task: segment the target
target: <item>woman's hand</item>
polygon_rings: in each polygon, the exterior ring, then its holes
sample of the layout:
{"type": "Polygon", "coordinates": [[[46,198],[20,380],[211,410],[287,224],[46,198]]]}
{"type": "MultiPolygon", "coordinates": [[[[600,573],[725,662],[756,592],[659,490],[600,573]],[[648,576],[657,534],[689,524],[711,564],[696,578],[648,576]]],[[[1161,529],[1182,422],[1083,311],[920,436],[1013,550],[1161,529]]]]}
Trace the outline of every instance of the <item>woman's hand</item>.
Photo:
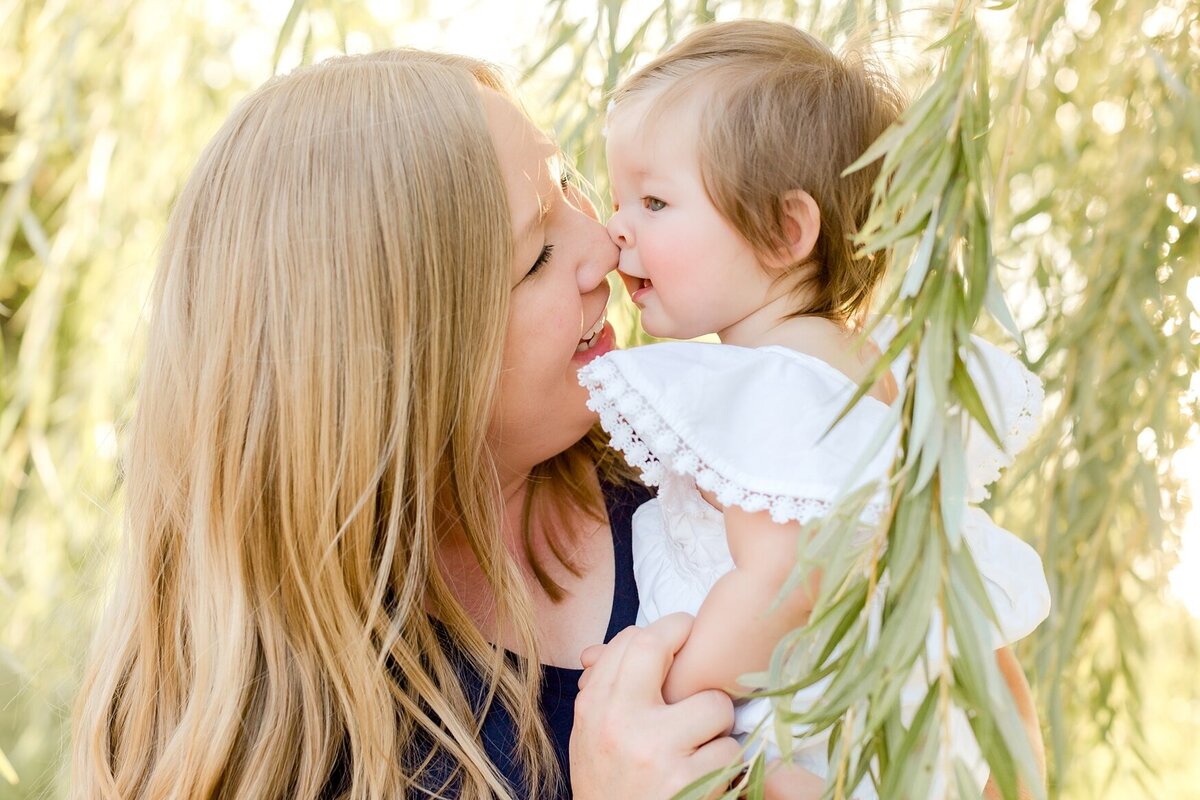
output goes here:
{"type": "Polygon", "coordinates": [[[671,614],[644,628],[627,628],[606,645],[590,647],[580,656],[585,668],[576,705],[570,752],[573,796],[579,800],[595,798],[635,797],[647,800],[665,800],[701,776],[736,762],[741,748],[728,734],[733,724],[733,704],[723,691],[704,691],[669,706],[662,699],[662,686],[674,657],[689,635],[693,618],[686,614],[671,614]]]}
{"type": "Polygon", "coordinates": [[[799,766],[788,764],[776,764],[769,767],[764,785],[764,800],[820,800],[824,793],[826,786],[825,779],[799,766]]]}

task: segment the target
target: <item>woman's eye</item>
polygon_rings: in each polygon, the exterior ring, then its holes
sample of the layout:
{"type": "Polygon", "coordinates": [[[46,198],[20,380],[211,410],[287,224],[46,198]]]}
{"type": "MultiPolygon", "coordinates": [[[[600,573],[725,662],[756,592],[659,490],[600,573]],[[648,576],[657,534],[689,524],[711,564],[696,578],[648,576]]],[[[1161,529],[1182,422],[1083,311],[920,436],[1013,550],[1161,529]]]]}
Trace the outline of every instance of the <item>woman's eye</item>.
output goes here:
{"type": "Polygon", "coordinates": [[[536,260],[526,274],[526,278],[539,271],[549,260],[553,251],[553,245],[548,244],[543,247],[536,260]]]}
{"type": "Polygon", "coordinates": [[[659,211],[666,207],[667,204],[663,201],[653,196],[648,196],[643,198],[643,204],[646,209],[654,212],[659,211]]]}

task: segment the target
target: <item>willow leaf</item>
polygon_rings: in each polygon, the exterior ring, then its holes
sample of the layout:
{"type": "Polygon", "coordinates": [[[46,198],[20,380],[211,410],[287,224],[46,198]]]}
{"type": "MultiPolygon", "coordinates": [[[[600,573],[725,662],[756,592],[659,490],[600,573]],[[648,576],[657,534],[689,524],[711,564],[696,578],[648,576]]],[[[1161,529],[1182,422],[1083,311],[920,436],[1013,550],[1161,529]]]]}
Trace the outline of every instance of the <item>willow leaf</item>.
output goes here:
{"type": "Polygon", "coordinates": [[[961,359],[955,355],[952,383],[955,393],[962,406],[980,425],[983,430],[999,447],[1003,448],[1004,444],[995,430],[971,377],[961,359]]]}
{"type": "Polygon", "coordinates": [[[299,19],[307,4],[307,0],[293,0],[278,35],[272,56],[271,67],[273,73],[278,71],[279,64],[284,50],[291,39],[299,19]]]}
{"type": "Polygon", "coordinates": [[[922,797],[927,795],[928,787],[938,752],[937,722],[938,684],[934,683],[917,711],[897,752],[892,759],[900,766],[891,772],[880,790],[880,796],[886,798],[901,797],[922,797]]]}
{"type": "Polygon", "coordinates": [[[7,757],[2,749],[0,749],[0,777],[4,778],[10,785],[17,785],[20,781],[18,774],[7,757]]]}
{"type": "Polygon", "coordinates": [[[906,325],[898,331],[881,357],[872,367],[850,400],[826,431],[822,434],[822,438],[835,428],[863,397],[868,393],[894,360],[908,345],[917,334],[919,328],[914,325],[906,325]]]}
{"type": "Polygon", "coordinates": [[[941,467],[938,474],[939,488],[938,492],[943,529],[952,550],[958,549],[961,539],[961,530],[966,504],[966,489],[967,467],[960,425],[956,424],[957,420],[953,414],[949,424],[944,428],[947,441],[941,467]]]}

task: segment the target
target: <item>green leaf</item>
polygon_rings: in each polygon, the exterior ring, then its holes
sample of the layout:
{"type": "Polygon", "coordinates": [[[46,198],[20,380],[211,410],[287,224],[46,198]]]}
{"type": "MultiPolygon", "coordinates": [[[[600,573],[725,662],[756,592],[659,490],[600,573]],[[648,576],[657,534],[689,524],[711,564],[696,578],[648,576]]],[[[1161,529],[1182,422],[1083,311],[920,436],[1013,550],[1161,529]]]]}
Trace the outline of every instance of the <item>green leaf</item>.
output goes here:
{"type": "Polygon", "coordinates": [[[6,756],[2,749],[0,749],[0,777],[3,777],[10,785],[16,785],[20,782],[18,774],[6,756]]]}
{"type": "Polygon", "coordinates": [[[984,305],[991,315],[1009,334],[1022,350],[1026,349],[1023,335],[1016,323],[994,272],[989,277],[988,286],[984,301],[984,305]]]}
{"type": "Polygon", "coordinates": [[[924,280],[930,266],[930,261],[938,225],[938,214],[935,209],[928,222],[912,261],[909,265],[900,289],[900,298],[906,298],[915,296],[924,280]]]}
{"type": "Polygon", "coordinates": [[[967,467],[960,423],[957,414],[950,414],[944,429],[946,443],[943,460],[938,473],[939,491],[938,493],[943,527],[952,551],[958,549],[961,539],[961,528],[966,505],[966,493],[967,467]]]}
{"type": "Polygon", "coordinates": [[[976,420],[987,435],[1000,447],[1004,447],[1002,440],[996,432],[975,386],[962,360],[956,355],[954,359],[954,367],[952,379],[952,385],[956,396],[964,409],[976,420]]]}
{"type": "Polygon", "coordinates": [[[271,65],[272,73],[277,73],[281,56],[288,43],[291,39],[296,25],[307,4],[307,0],[293,0],[277,38],[276,44],[273,52],[271,65]]]}
{"type": "Polygon", "coordinates": [[[906,347],[918,333],[919,326],[909,324],[901,328],[894,337],[888,347],[863,380],[853,396],[826,431],[822,434],[822,438],[837,426],[853,408],[871,389],[896,358],[906,347]]]}
{"type": "Polygon", "coordinates": [[[919,128],[929,116],[937,113],[943,108],[946,97],[934,87],[921,95],[909,108],[897,123],[887,129],[864,153],[842,172],[843,177],[860,170],[896,148],[900,143],[908,140],[914,128],[919,128]]]}
{"type": "Polygon", "coordinates": [[[554,37],[533,62],[523,70],[520,79],[520,83],[524,83],[532,76],[555,54],[569,41],[575,37],[583,25],[585,20],[578,21],[561,25],[554,37]]]}
{"type": "Polygon", "coordinates": [[[697,779],[683,788],[673,796],[674,800],[714,800],[734,800],[739,792],[735,790],[727,790],[726,788],[734,778],[738,776],[743,767],[739,759],[738,762],[707,774],[697,779]]]}
{"type": "Polygon", "coordinates": [[[928,793],[939,748],[939,740],[937,731],[938,717],[937,713],[939,680],[932,685],[918,709],[897,752],[892,759],[893,768],[885,775],[880,797],[887,798],[924,798],[928,793]]]}

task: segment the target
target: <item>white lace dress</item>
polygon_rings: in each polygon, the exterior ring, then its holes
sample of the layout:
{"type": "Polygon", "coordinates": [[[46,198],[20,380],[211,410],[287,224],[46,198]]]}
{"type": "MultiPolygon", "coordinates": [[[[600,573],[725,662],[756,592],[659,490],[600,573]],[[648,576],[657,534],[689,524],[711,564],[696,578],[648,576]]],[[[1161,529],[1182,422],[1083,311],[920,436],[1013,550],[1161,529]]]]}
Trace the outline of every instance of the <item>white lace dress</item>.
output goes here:
{"type": "MultiPolygon", "coordinates": [[[[865,396],[838,425],[828,430],[858,388],[852,380],[825,362],[782,346],[747,348],[728,345],[681,342],[657,344],[607,354],[580,370],[579,377],[614,444],[649,485],[658,486],[657,498],[639,507],[633,518],[633,557],[640,602],[639,625],[681,610],[695,615],[714,582],[733,567],[721,513],[701,498],[698,488],[712,492],[721,504],[753,511],[769,510],[775,522],[806,522],[827,512],[844,493],[885,480],[896,449],[895,415],[887,404],[865,396]],[[889,424],[893,429],[875,453],[866,452],[889,424]]],[[[989,496],[987,488],[1027,442],[1036,425],[1042,401],[1042,384],[1015,359],[977,337],[972,352],[962,354],[1004,445],[1002,449],[972,423],[966,432],[968,506],[962,534],[977,564],[1000,625],[992,634],[998,648],[1030,633],[1049,613],[1049,593],[1041,560],[1031,547],[994,523],[976,504],[989,496]]],[[[981,790],[988,773],[964,715],[953,720],[952,754],[969,764],[981,790]]],[[[824,776],[827,741],[796,726],[793,761],[824,776]]],[[[758,698],[738,705],[735,732],[744,736],[770,716],[770,701],[758,698]]],[[[900,700],[908,718],[915,712],[929,682],[916,670],[900,700]]],[[[863,523],[875,523],[889,500],[881,488],[868,505],[863,523]]],[[[801,691],[794,704],[799,708],[819,697],[828,681],[801,691]]],[[[873,334],[880,349],[885,349],[894,327],[889,319],[873,334]]],[[[946,776],[936,777],[931,798],[947,793],[946,776]]],[[[867,780],[852,795],[864,800],[875,796],[867,780]]],[[[893,366],[899,380],[908,365],[901,360],[893,366]]],[[[767,746],[772,754],[771,725],[766,724],[767,746]]]]}

